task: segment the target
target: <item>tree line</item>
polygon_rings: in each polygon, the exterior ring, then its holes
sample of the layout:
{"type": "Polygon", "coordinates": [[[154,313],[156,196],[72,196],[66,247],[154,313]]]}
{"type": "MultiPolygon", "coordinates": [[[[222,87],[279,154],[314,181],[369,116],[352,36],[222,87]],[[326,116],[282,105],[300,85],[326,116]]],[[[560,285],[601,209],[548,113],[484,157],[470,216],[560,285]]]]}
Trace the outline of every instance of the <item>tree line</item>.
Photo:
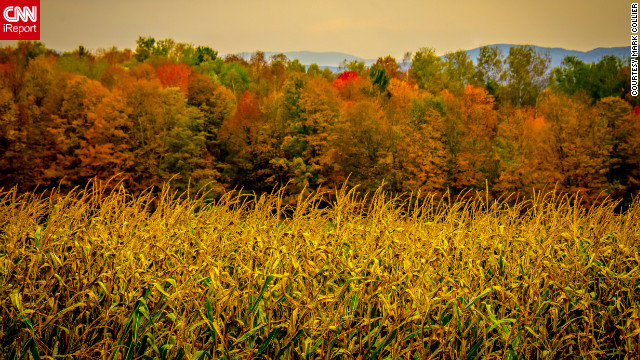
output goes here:
{"type": "Polygon", "coordinates": [[[391,192],[454,193],[488,188],[493,195],[511,193],[530,194],[532,190],[551,189],[582,193],[592,203],[603,192],[616,198],[629,197],[640,190],[640,121],[638,100],[629,96],[629,64],[614,56],[607,56],[590,65],[568,56],[559,68],[549,69],[550,57],[529,46],[512,47],[506,55],[498,47],[483,47],[475,63],[462,50],[439,57],[432,48],[421,48],[399,64],[392,56],[381,57],[370,67],[359,61],[344,62],[339,75],[315,65],[305,66],[280,54],[268,58],[258,50],[248,60],[235,54],[222,57],[212,48],[140,36],[135,50],[113,48],[90,52],[81,46],[73,52],[58,53],[37,42],[23,42],[0,49],[0,186],[31,190],[38,186],[71,188],[84,185],[91,178],[107,179],[117,175],[134,192],[171,180],[176,189],[209,189],[213,195],[235,188],[263,192],[287,183],[289,192],[340,187],[347,179],[364,191],[375,190],[382,183],[391,192]]]}

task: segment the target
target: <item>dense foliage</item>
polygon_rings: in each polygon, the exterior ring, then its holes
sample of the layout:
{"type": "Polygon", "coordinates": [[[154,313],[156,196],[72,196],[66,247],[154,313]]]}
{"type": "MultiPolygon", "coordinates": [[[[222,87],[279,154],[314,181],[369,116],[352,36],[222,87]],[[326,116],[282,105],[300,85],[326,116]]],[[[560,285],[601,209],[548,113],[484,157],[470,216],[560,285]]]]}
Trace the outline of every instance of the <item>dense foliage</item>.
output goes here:
{"type": "Polygon", "coordinates": [[[279,54],[267,60],[263,52],[256,52],[249,61],[233,55],[222,58],[211,48],[140,37],[135,51],[112,49],[90,53],[83,47],[63,55],[47,49],[39,42],[22,42],[0,50],[0,187],[19,186],[20,191],[60,185],[67,190],[92,178],[106,179],[118,174],[133,192],[170,180],[177,189],[213,189],[215,195],[234,188],[263,192],[289,182],[291,191],[335,188],[347,179],[370,191],[385,183],[385,189],[395,192],[421,191],[438,194],[488,188],[491,193],[516,192],[530,194],[532,189],[554,188],[569,192],[581,191],[591,204],[602,191],[616,198],[629,197],[640,189],[640,117],[632,110],[636,100],[627,96],[629,67],[616,57],[606,57],[596,64],[585,64],[569,56],[560,68],[548,70],[549,58],[528,46],[514,47],[505,55],[496,48],[484,47],[475,63],[462,51],[438,57],[433,49],[424,48],[405,58],[401,67],[390,55],[367,67],[359,61],[345,62],[341,75],[311,64],[308,68],[279,54]]]}

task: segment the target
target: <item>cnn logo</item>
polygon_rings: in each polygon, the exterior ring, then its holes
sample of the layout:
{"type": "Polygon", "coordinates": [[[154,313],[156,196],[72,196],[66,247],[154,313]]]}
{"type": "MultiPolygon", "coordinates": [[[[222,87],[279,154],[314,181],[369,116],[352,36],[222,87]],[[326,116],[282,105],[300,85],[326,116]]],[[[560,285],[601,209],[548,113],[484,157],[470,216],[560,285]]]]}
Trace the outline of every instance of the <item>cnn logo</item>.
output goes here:
{"type": "Polygon", "coordinates": [[[0,6],[0,10],[2,14],[0,18],[0,40],[40,40],[40,0],[12,0],[4,1],[0,6]]]}
{"type": "Polygon", "coordinates": [[[23,7],[7,6],[4,10],[3,15],[5,20],[12,23],[21,21],[24,22],[29,22],[27,21],[36,22],[37,20],[37,6],[27,7],[23,7]]]}

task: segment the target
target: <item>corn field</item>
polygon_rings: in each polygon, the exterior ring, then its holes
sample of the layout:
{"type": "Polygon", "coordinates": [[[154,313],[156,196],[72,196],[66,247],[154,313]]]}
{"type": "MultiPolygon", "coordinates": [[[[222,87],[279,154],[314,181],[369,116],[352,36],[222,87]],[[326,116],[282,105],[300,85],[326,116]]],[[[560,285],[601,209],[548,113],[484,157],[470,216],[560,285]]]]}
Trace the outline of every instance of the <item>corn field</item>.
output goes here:
{"type": "Polygon", "coordinates": [[[328,193],[301,194],[293,205],[285,205],[282,190],[258,197],[229,192],[216,201],[205,201],[203,196],[178,195],[166,186],[162,192],[131,195],[121,185],[109,190],[96,183],[67,194],[20,194],[11,189],[0,194],[0,354],[6,359],[565,359],[635,359],[640,352],[640,198],[623,211],[616,211],[617,202],[605,200],[588,209],[581,206],[578,196],[539,194],[528,200],[499,199],[490,201],[481,194],[459,198],[425,196],[401,197],[379,192],[360,196],[354,188],[337,189],[326,203],[328,193]]]}

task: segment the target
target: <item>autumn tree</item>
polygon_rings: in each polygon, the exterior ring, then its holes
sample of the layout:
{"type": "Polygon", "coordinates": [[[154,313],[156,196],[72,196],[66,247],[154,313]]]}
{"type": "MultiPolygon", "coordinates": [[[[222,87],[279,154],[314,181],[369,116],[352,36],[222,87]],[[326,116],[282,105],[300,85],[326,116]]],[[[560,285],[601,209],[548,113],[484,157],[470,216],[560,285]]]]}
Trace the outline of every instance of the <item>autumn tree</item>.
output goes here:
{"type": "MultiPolygon", "coordinates": [[[[403,183],[403,191],[420,191],[424,194],[443,194],[446,190],[449,180],[449,173],[450,153],[447,148],[446,130],[446,113],[444,101],[439,95],[423,94],[419,96],[416,92],[410,99],[409,107],[410,121],[403,147],[403,153],[400,157],[403,171],[407,177],[403,183]]],[[[395,99],[398,95],[397,90],[392,85],[392,93],[395,99]]],[[[409,88],[404,91],[411,91],[409,88]]]]}
{"type": "Polygon", "coordinates": [[[14,135],[16,142],[12,145],[19,150],[20,155],[13,164],[21,184],[30,187],[40,184],[49,185],[49,180],[44,172],[56,157],[56,141],[43,141],[43,139],[51,139],[50,129],[52,122],[51,114],[59,107],[54,100],[62,95],[56,84],[61,77],[56,71],[54,58],[41,55],[31,61],[24,72],[23,82],[19,92],[14,98],[18,105],[18,116],[14,135]]]}
{"type": "Polygon", "coordinates": [[[113,89],[118,83],[123,82],[125,78],[129,76],[125,70],[120,67],[116,66],[109,66],[103,73],[99,80],[105,87],[109,89],[113,89]]]}
{"type": "Polygon", "coordinates": [[[388,55],[385,57],[379,57],[374,65],[378,65],[384,69],[386,74],[392,78],[399,79],[403,78],[403,74],[400,67],[393,56],[388,55]]]}
{"type": "Polygon", "coordinates": [[[545,91],[548,59],[527,46],[512,48],[506,58],[497,46],[482,48],[475,68],[465,52],[448,53],[442,58],[426,47],[404,57],[401,68],[391,56],[380,58],[369,69],[361,60],[345,61],[341,74],[313,65],[306,67],[280,53],[267,60],[265,53],[255,52],[249,61],[236,54],[222,58],[210,47],[139,37],[136,52],[114,48],[91,53],[84,47],[62,54],[46,49],[40,42],[19,42],[17,46],[0,48],[0,186],[20,185],[22,189],[32,189],[37,185],[71,187],[85,184],[89,178],[106,179],[119,173],[133,192],[170,180],[180,190],[211,186],[217,191],[241,186],[248,191],[268,191],[289,181],[290,192],[340,187],[348,176],[365,191],[374,190],[384,181],[386,190],[405,192],[417,190],[436,194],[467,189],[484,190],[486,183],[495,194],[512,191],[526,196],[530,191],[554,188],[568,192],[580,191],[589,205],[595,202],[600,191],[622,199],[640,190],[640,112],[639,101],[629,95],[631,67],[612,56],[588,65],[570,56],[552,74],[552,84],[545,91]]]}
{"type": "Polygon", "coordinates": [[[496,159],[492,151],[493,141],[496,136],[498,121],[494,98],[484,89],[467,85],[462,96],[457,97],[446,91],[443,96],[447,110],[446,144],[450,153],[450,182],[453,187],[459,190],[472,188],[477,189],[484,189],[488,181],[491,185],[497,176],[496,165],[496,159]]]}
{"type": "Polygon", "coordinates": [[[10,186],[18,182],[20,174],[17,174],[16,164],[23,155],[26,135],[24,129],[20,129],[18,123],[18,110],[12,93],[0,81],[0,152],[2,155],[0,158],[0,171],[3,175],[0,181],[1,186],[10,186]]]}
{"type": "Polygon", "coordinates": [[[383,156],[384,140],[382,136],[381,129],[384,115],[380,107],[368,100],[362,100],[354,103],[345,103],[342,109],[340,118],[334,129],[334,136],[332,136],[333,159],[336,163],[339,176],[336,181],[344,181],[351,174],[350,180],[357,184],[361,184],[364,190],[376,190],[384,178],[389,165],[394,160],[389,156],[383,156]]]}
{"type": "Polygon", "coordinates": [[[188,93],[189,84],[189,80],[192,70],[190,66],[180,63],[176,64],[170,63],[164,63],[156,69],[156,75],[162,85],[166,87],[176,87],[186,94],[188,93]]]}
{"type": "Polygon", "coordinates": [[[607,191],[618,199],[625,194],[636,194],[640,188],[640,117],[634,113],[627,102],[617,97],[607,97],[600,100],[596,105],[596,124],[603,130],[599,135],[603,138],[601,142],[606,146],[610,146],[609,156],[606,161],[608,165],[607,178],[607,191]]]}
{"type": "Polygon", "coordinates": [[[365,97],[362,91],[363,85],[366,86],[363,81],[364,79],[359,76],[357,72],[353,71],[345,71],[338,76],[332,83],[332,84],[337,90],[343,100],[352,102],[360,100],[365,98],[365,97]]]}
{"type": "Polygon", "coordinates": [[[214,83],[210,77],[194,73],[189,77],[187,97],[188,104],[196,108],[202,113],[203,119],[203,126],[201,130],[205,137],[206,146],[210,156],[219,156],[218,141],[217,143],[218,132],[224,121],[231,117],[235,109],[236,103],[235,97],[232,91],[222,85],[214,83]]]}
{"type": "MultiPolygon", "coordinates": [[[[275,88],[282,88],[287,78],[287,69],[290,63],[288,58],[284,54],[280,53],[272,56],[270,64],[269,64],[273,82],[272,86],[275,88]]],[[[300,73],[304,73],[304,69],[303,71],[300,73]]]]}
{"type": "Polygon", "coordinates": [[[277,111],[275,125],[273,134],[279,149],[276,150],[278,154],[271,162],[274,167],[279,181],[290,178],[300,189],[308,185],[317,175],[308,162],[304,155],[307,150],[310,130],[302,120],[301,116],[302,110],[300,100],[306,85],[306,78],[301,73],[293,73],[284,85],[277,102],[277,111]]]}
{"type": "Polygon", "coordinates": [[[93,178],[105,180],[117,175],[124,176],[131,176],[130,169],[134,162],[128,131],[128,121],[126,103],[119,91],[110,92],[93,82],[88,84],[88,97],[95,97],[99,98],[92,109],[85,109],[87,118],[87,126],[84,130],[74,154],[77,159],[77,171],[78,181],[93,178]]]}
{"type": "Polygon", "coordinates": [[[262,114],[259,107],[259,98],[247,91],[238,102],[234,114],[223,122],[218,136],[225,162],[229,165],[224,170],[222,175],[226,183],[250,187],[256,189],[267,189],[266,180],[271,176],[269,162],[275,155],[272,149],[265,145],[268,141],[262,114]]]}
{"type": "Polygon", "coordinates": [[[108,62],[110,66],[114,66],[120,64],[130,61],[134,54],[130,49],[126,49],[120,50],[114,46],[108,49],[101,48],[96,51],[97,56],[108,62]]]}
{"type": "Polygon", "coordinates": [[[492,190],[498,193],[505,193],[510,194],[517,193],[524,196],[529,196],[531,190],[550,190],[556,182],[560,181],[562,177],[557,168],[555,160],[556,156],[553,145],[553,134],[552,129],[548,121],[541,117],[535,117],[535,108],[528,106],[518,107],[508,103],[503,103],[499,111],[499,123],[496,137],[494,141],[494,151],[498,161],[498,176],[493,185],[492,190]]]}
{"type": "Polygon", "coordinates": [[[607,171],[610,165],[612,145],[606,136],[606,122],[596,116],[595,109],[589,106],[589,100],[583,97],[570,97],[561,93],[555,94],[547,91],[542,95],[538,110],[539,115],[549,123],[553,137],[551,141],[554,151],[554,156],[545,160],[552,162],[562,178],[560,184],[564,190],[571,192],[581,191],[586,197],[586,201],[591,202],[606,188],[607,180],[607,171]]]}

